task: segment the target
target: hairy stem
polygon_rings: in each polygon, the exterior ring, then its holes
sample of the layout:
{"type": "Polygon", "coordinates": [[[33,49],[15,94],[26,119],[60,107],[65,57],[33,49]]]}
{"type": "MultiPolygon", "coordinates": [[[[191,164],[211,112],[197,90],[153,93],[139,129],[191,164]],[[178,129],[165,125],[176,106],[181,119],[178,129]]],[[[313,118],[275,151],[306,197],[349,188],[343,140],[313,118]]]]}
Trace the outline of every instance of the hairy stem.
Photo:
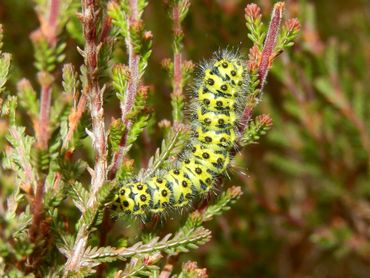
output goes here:
{"type": "Polygon", "coordinates": [[[275,47],[283,14],[284,4],[283,2],[276,3],[272,12],[272,16],[262,52],[260,65],[258,70],[260,82],[260,89],[262,90],[265,84],[265,82],[269,69],[270,69],[273,56],[272,56],[274,48],[275,47]]]}
{"type": "Polygon", "coordinates": [[[51,0],[50,4],[50,8],[49,15],[48,23],[50,30],[48,38],[48,41],[50,45],[55,46],[57,42],[57,25],[58,21],[59,9],[60,3],[59,5],[59,0],[51,0]]]}
{"type": "MultiPolygon", "coordinates": [[[[44,199],[46,175],[40,172],[39,180],[33,179],[34,187],[34,196],[31,207],[32,213],[32,221],[29,232],[30,241],[34,243],[35,247],[27,259],[30,263],[30,269],[37,269],[37,267],[43,259],[43,257],[40,253],[47,241],[49,226],[46,220],[44,220],[44,199]]],[[[39,118],[35,127],[37,143],[36,146],[41,152],[46,152],[48,149],[48,143],[50,136],[50,115],[52,95],[52,85],[54,81],[54,78],[47,69],[38,71],[37,77],[41,88],[40,97],[40,103],[39,118]]],[[[40,26],[36,33],[39,32],[45,37],[48,43],[49,47],[54,48],[57,42],[57,34],[59,7],[59,0],[50,0],[48,19],[44,14],[40,19],[40,26]]],[[[29,165],[26,172],[32,171],[29,165]]]]}
{"type": "MultiPolygon", "coordinates": [[[[274,7],[268,31],[262,51],[261,58],[258,68],[258,74],[259,84],[257,89],[262,91],[264,87],[266,78],[268,74],[271,64],[273,58],[273,51],[276,44],[277,39],[282,18],[284,7],[284,2],[279,2],[274,5],[274,7]]],[[[241,132],[243,132],[248,122],[251,117],[252,113],[254,107],[247,105],[244,109],[240,120],[241,132]]]]}
{"type": "Polygon", "coordinates": [[[91,206],[95,201],[95,196],[97,191],[105,183],[106,176],[107,160],[106,162],[107,150],[106,148],[107,144],[104,119],[103,99],[104,89],[100,88],[97,75],[98,67],[98,54],[100,46],[96,43],[97,13],[94,0],[83,0],[83,21],[84,35],[86,39],[85,48],[85,63],[87,70],[87,87],[86,91],[88,95],[88,99],[92,123],[93,146],[95,151],[95,165],[91,183],[92,189],[92,193],[88,205],[91,206]]]}
{"type": "MultiPolygon", "coordinates": [[[[63,148],[65,151],[68,147],[68,143],[69,144],[73,137],[73,135],[77,128],[80,122],[82,116],[86,109],[87,101],[87,94],[86,90],[83,90],[81,95],[78,101],[77,107],[74,107],[71,112],[69,116],[69,128],[65,139],[64,140],[63,144],[63,148]]],[[[107,17],[108,18],[105,18],[99,40],[102,44],[105,42],[108,36],[111,25],[111,19],[107,17]]]]}
{"type": "MultiPolygon", "coordinates": [[[[110,169],[109,175],[109,179],[113,179],[117,171],[121,165],[125,154],[125,149],[127,142],[127,138],[132,125],[132,121],[126,118],[128,115],[132,108],[134,104],[136,95],[139,87],[140,81],[139,65],[140,59],[140,55],[135,52],[133,40],[131,36],[131,31],[125,39],[128,56],[129,78],[124,101],[120,105],[122,114],[121,118],[126,128],[120,142],[118,151],[114,153],[112,161],[112,165],[110,169]]],[[[139,19],[138,8],[138,4],[137,0],[129,0],[129,13],[130,15],[127,19],[127,25],[129,30],[138,23],[139,19]]]]}
{"type": "Polygon", "coordinates": [[[42,204],[44,193],[44,181],[40,180],[37,185],[36,190],[35,197],[33,201],[32,210],[33,214],[32,223],[30,229],[30,236],[31,242],[35,242],[37,241],[39,232],[40,224],[43,218],[43,202],[42,204]]]}
{"type": "Polygon", "coordinates": [[[49,118],[51,102],[51,88],[50,84],[43,84],[41,90],[40,111],[39,117],[38,140],[38,145],[40,149],[45,150],[48,148],[49,132],[49,118]]]}
{"type": "MultiPolygon", "coordinates": [[[[174,73],[173,84],[173,93],[176,97],[182,95],[182,56],[181,51],[177,48],[175,46],[174,53],[174,70],[173,75],[174,73]]],[[[175,4],[172,10],[173,26],[173,31],[175,35],[181,35],[182,31],[180,17],[179,4],[175,4]]]]}
{"type": "MultiPolygon", "coordinates": [[[[84,60],[87,71],[87,82],[84,89],[87,93],[92,123],[92,133],[91,135],[95,152],[95,167],[92,175],[90,196],[87,205],[90,209],[97,206],[96,202],[97,192],[103,185],[106,179],[107,160],[106,162],[107,150],[106,148],[107,144],[104,119],[103,98],[104,89],[100,89],[98,78],[98,53],[101,45],[97,43],[97,37],[98,15],[95,0],[82,0],[82,13],[81,18],[85,40],[84,56],[84,60]]],[[[81,260],[85,251],[89,234],[89,225],[83,223],[77,234],[73,250],[66,264],[65,268],[64,277],[66,277],[70,271],[78,271],[81,266],[81,260]]]]}
{"type": "MultiPolygon", "coordinates": [[[[139,63],[140,57],[138,53],[135,53],[134,49],[133,40],[129,31],[129,35],[125,39],[128,55],[128,63],[130,74],[124,102],[121,103],[122,121],[127,123],[127,115],[131,110],[134,104],[135,98],[138,88],[140,79],[139,74],[139,63]]],[[[132,28],[136,24],[138,20],[138,5],[137,0],[130,0],[129,3],[130,15],[127,19],[128,29],[132,28]]]]}

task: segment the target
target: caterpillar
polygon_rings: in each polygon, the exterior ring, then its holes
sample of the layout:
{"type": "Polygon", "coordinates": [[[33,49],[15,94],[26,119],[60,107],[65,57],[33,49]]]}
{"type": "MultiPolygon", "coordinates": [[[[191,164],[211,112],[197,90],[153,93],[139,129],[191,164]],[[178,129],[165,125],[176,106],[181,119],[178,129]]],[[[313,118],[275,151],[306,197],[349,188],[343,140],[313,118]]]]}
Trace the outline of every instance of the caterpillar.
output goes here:
{"type": "Polygon", "coordinates": [[[159,174],[154,175],[145,181],[133,181],[119,186],[111,206],[113,211],[122,211],[127,214],[142,216],[148,213],[159,214],[169,210],[189,206],[195,197],[207,194],[213,187],[216,179],[226,171],[231,159],[231,151],[235,144],[237,134],[238,118],[245,98],[247,83],[247,73],[239,54],[225,50],[214,54],[213,58],[200,67],[200,73],[195,80],[190,106],[191,136],[184,149],[178,157],[177,162],[173,169],[164,170],[159,174]]]}

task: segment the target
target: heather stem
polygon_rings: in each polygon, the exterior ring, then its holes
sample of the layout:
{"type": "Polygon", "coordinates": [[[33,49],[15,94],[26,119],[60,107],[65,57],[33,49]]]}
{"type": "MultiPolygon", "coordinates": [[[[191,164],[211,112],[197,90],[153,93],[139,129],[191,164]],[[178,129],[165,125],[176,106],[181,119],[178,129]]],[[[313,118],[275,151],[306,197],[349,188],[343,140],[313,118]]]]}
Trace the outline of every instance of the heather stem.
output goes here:
{"type": "Polygon", "coordinates": [[[45,150],[46,150],[48,146],[49,132],[49,119],[51,100],[51,86],[48,84],[43,84],[41,90],[40,111],[39,119],[38,138],[38,145],[40,149],[45,150]]]}
{"type": "Polygon", "coordinates": [[[92,193],[88,205],[91,206],[95,201],[95,196],[98,189],[103,185],[106,178],[106,172],[107,164],[106,159],[107,153],[106,146],[107,146],[104,120],[103,97],[104,89],[100,89],[97,73],[98,69],[98,52],[100,47],[97,43],[96,35],[97,22],[97,18],[94,0],[83,0],[83,21],[84,35],[86,40],[84,52],[85,54],[85,63],[87,70],[87,86],[86,91],[88,95],[88,99],[92,122],[92,139],[95,152],[95,166],[91,184],[92,186],[92,193]]]}
{"type": "MultiPolygon", "coordinates": [[[[106,179],[107,160],[106,162],[107,150],[107,144],[104,119],[103,98],[104,89],[100,89],[98,78],[98,53],[101,45],[97,43],[97,31],[98,21],[95,0],[82,0],[82,13],[81,18],[83,26],[83,30],[85,39],[84,60],[87,71],[87,82],[84,89],[87,93],[89,106],[92,120],[92,133],[91,135],[95,152],[95,167],[92,175],[90,196],[87,204],[88,208],[93,208],[97,206],[97,201],[96,199],[98,190],[102,187],[106,179]]],[[[89,234],[89,226],[83,222],[78,232],[73,249],[65,267],[64,277],[66,277],[70,271],[78,271],[81,266],[81,261],[86,247],[89,234]]]]}
{"type": "MultiPolygon", "coordinates": [[[[176,48],[175,46],[174,53],[174,73],[173,71],[174,77],[173,83],[174,90],[173,94],[177,96],[183,95],[182,94],[182,55],[180,49],[176,48]]],[[[179,4],[175,5],[174,5],[172,12],[173,22],[174,27],[173,27],[175,35],[181,35],[182,31],[181,24],[179,8],[179,4]]]]}
{"type": "MultiPolygon", "coordinates": [[[[134,47],[133,40],[131,32],[129,32],[125,40],[128,54],[128,60],[129,72],[130,72],[127,89],[125,94],[125,98],[123,103],[121,103],[122,121],[128,123],[127,119],[127,115],[131,110],[134,104],[135,98],[138,88],[140,80],[139,71],[139,62],[140,58],[139,54],[135,52],[134,47]]],[[[129,7],[130,15],[127,19],[128,28],[129,30],[139,21],[138,14],[138,5],[137,0],[129,0],[129,7]]]]}
{"type": "MultiPolygon", "coordinates": [[[[47,70],[38,72],[37,78],[41,87],[40,100],[40,106],[39,117],[36,129],[37,147],[42,151],[48,151],[48,143],[50,136],[50,115],[52,92],[52,84],[54,79],[47,70]]],[[[32,223],[29,232],[30,240],[35,243],[41,240],[45,240],[47,234],[45,233],[47,224],[44,220],[44,203],[45,183],[46,179],[45,175],[41,175],[40,179],[36,181],[35,196],[32,203],[32,223]],[[40,228],[44,225],[44,229],[40,228]]],[[[55,47],[57,40],[57,29],[59,9],[59,0],[52,0],[50,4],[49,17],[48,22],[49,26],[46,30],[42,20],[40,22],[41,24],[40,29],[43,34],[46,38],[50,47],[55,47]]],[[[36,268],[41,259],[34,255],[37,251],[37,249],[34,249],[27,259],[31,262],[32,268],[36,268]]],[[[44,243],[40,242],[38,243],[41,245],[44,243]]]]}
{"type": "Polygon", "coordinates": [[[172,31],[174,36],[172,45],[173,51],[173,62],[168,64],[169,68],[168,69],[172,71],[171,75],[172,79],[172,91],[171,95],[172,115],[174,125],[177,125],[183,121],[184,117],[184,100],[185,98],[183,94],[184,85],[187,79],[192,68],[191,63],[184,61],[183,51],[183,44],[184,34],[182,26],[182,22],[186,16],[189,10],[190,2],[189,0],[178,0],[176,1],[171,1],[170,5],[171,9],[172,31]]]}
{"type": "MultiPolygon", "coordinates": [[[[39,148],[43,150],[47,149],[48,145],[49,135],[49,118],[51,102],[51,91],[52,77],[45,70],[44,72],[39,72],[38,75],[39,82],[41,86],[40,108],[38,132],[38,144],[39,148]]],[[[43,25],[43,21],[41,21],[41,29],[43,33],[47,40],[50,47],[55,47],[57,40],[57,29],[59,9],[59,0],[51,0],[49,8],[49,16],[47,21],[48,23],[47,28],[43,25]]]]}
{"type": "Polygon", "coordinates": [[[57,42],[57,34],[56,36],[57,31],[57,27],[59,10],[59,0],[51,0],[50,7],[49,18],[48,20],[50,31],[48,39],[49,44],[53,46],[55,46],[57,42]]]}
{"type": "Polygon", "coordinates": [[[182,95],[182,54],[180,53],[174,53],[174,95],[178,96],[182,95]]]}
{"type": "MultiPolygon", "coordinates": [[[[257,88],[258,90],[262,91],[265,84],[265,81],[269,71],[273,57],[273,51],[276,44],[277,39],[282,18],[284,7],[284,2],[279,2],[274,5],[274,7],[267,35],[264,44],[261,55],[261,59],[258,68],[258,74],[259,84],[257,88]]],[[[252,114],[253,108],[248,104],[244,109],[240,121],[241,133],[245,129],[248,122],[252,114]]]]}
{"type": "MultiPolygon", "coordinates": [[[[136,94],[138,90],[140,82],[139,64],[140,60],[140,55],[136,53],[134,48],[134,44],[131,32],[129,32],[125,40],[128,56],[129,75],[127,88],[125,93],[125,97],[124,101],[120,105],[122,114],[121,117],[122,121],[126,127],[121,139],[118,151],[114,153],[112,163],[109,174],[109,178],[113,179],[122,162],[125,152],[125,148],[127,143],[127,139],[129,131],[132,125],[132,121],[127,118],[127,117],[133,106],[135,101],[136,94]]],[[[128,30],[131,30],[139,20],[138,8],[138,4],[137,0],[129,0],[129,9],[130,15],[127,19],[128,30]]]]}
{"type": "MultiPolygon", "coordinates": [[[[78,100],[77,107],[74,107],[71,112],[69,116],[69,126],[66,137],[65,137],[62,148],[65,150],[67,149],[69,144],[73,137],[74,132],[75,132],[86,109],[87,99],[87,94],[86,90],[83,90],[81,95],[79,99],[78,100]]],[[[105,42],[108,36],[111,25],[111,19],[107,17],[104,21],[99,39],[100,42],[103,43],[105,42]]]]}
{"type": "Polygon", "coordinates": [[[36,242],[38,238],[39,231],[41,222],[43,218],[43,206],[44,186],[44,180],[39,180],[36,189],[35,197],[33,201],[32,208],[33,213],[32,222],[29,233],[30,234],[30,238],[32,242],[36,242]]]}
{"type": "Polygon", "coordinates": [[[275,4],[275,5],[273,10],[269,28],[264,45],[261,56],[261,60],[258,71],[259,75],[260,83],[260,89],[263,89],[268,72],[271,65],[272,55],[277,39],[281,23],[284,6],[284,2],[279,2],[275,4]]]}

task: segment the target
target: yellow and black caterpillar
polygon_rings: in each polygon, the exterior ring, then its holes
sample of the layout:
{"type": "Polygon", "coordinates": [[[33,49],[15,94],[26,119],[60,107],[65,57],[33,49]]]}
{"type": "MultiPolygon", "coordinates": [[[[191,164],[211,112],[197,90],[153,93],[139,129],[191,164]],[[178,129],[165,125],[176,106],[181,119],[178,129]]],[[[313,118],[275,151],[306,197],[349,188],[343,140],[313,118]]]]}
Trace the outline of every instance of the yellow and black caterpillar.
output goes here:
{"type": "Polygon", "coordinates": [[[172,208],[181,208],[189,205],[193,198],[197,196],[203,196],[212,189],[216,179],[225,172],[230,162],[230,153],[235,144],[239,114],[244,102],[247,84],[247,75],[243,61],[238,54],[226,51],[216,54],[211,60],[201,67],[201,72],[195,82],[192,101],[190,106],[191,116],[191,138],[181,154],[179,155],[177,165],[172,169],[163,172],[159,175],[152,176],[145,181],[136,181],[121,185],[116,194],[111,209],[134,215],[144,215],[148,213],[160,214],[172,208]]]}

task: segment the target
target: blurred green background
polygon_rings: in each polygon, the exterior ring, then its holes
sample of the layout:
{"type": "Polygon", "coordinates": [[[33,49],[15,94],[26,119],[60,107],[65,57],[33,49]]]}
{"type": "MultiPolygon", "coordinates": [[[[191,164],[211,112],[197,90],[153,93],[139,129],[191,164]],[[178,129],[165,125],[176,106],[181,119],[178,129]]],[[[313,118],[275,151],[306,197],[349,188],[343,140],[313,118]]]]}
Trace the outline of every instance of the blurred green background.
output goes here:
{"type": "MultiPolygon", "coordinates": [[[[370,2],[365,0],[347,1],[343,0],[303,1],[286,1],[286,17],[298,17],[302,27],[296,45],[278,59],[269,75],[263,101],[254,115],[262,113],[270,114],[274,123],[272,130],[259,143],[244,150],[237,156],[231,179],[225,183],[242,186],[245,194],[231,210],[208,225],[213,232],[213,240],[195,254],[187,255],[198,261],[200,267],[207,267],[210,277],[370,277],[370,116],[370,2]]],[[[210,56],[212,52],[220,48],[237,47],[245,54],[250,46],[245,25],[244,11],[247,1],[231,0],[194,0],[184,24],[185,40],[184,56],[195,63],[210,56]]],[[[8,86],[10,90],[14,89],[18,80],[23,76],[35,81],[36,70],[33,65],[33,53],[29,35],[39,25],[30,1],[12,0],[0,0],[0,22],[4,25],[5,33],[4,50],[13,54],[12,76],[8,86]]],[[[153,104],[158,121],[170,117],[170,85],[165,71],[161,69],[161,60],[172,56],[172,41],[171,22],[163,1],[151,1],[144,15],[145,27],[153,33],[153,53],[144,79],[146,83],[154,86],[153,104]]],[[[66,62],[81,63],[73,41],[66,32],[62,37],[68,41],[66,62]]],[[[263,0],[254,2],[261,6],[267,21],[274,1],[263,0]]],[[[160,139],[153,136],[153,151],[160,139]]],[[[113,114],[117,112],[117,107],[112,105],[111,109],[113,114]]]]}

